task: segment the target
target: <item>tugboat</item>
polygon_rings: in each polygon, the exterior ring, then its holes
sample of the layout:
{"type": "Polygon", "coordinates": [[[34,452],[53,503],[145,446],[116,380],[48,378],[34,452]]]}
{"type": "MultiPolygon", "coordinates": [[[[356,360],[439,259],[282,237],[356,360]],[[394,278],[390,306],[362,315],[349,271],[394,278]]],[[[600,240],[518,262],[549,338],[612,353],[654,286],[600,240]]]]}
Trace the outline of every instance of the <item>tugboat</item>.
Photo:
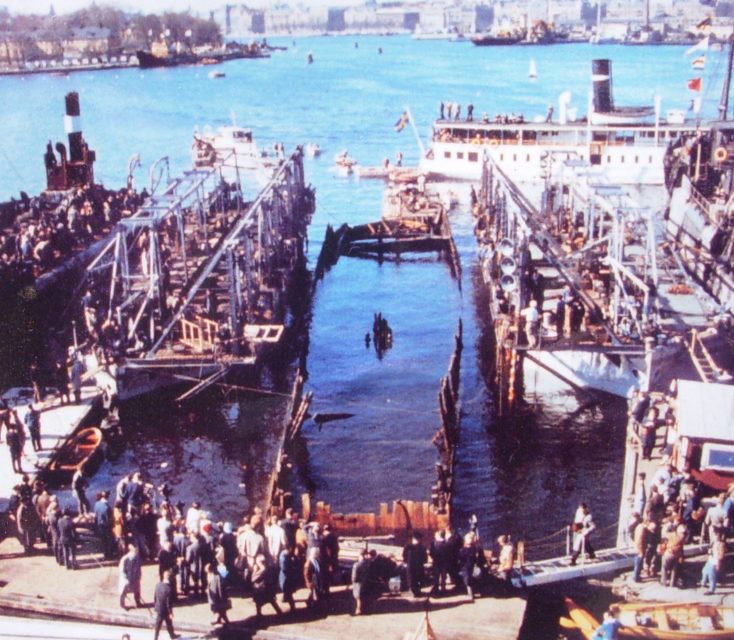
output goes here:
{"type": "Polygon", "coordinates": [[[514,32],[506,32],[479,34],[471,37],[470,39],[473,44],[477,46],[505,46],[517,44],[525,38],[525,34],[521,32],[516,31],[514,32]]]}
{"type": "Polygon", "coordinates": [[[200,61],[198,56],[192,52],[185,52],[171,53],[165,43],[155,42],[151,47],[151,51],[137,50],[136,55],[141,69],[175,66],[185,64],[196,64],[200,61]]]}

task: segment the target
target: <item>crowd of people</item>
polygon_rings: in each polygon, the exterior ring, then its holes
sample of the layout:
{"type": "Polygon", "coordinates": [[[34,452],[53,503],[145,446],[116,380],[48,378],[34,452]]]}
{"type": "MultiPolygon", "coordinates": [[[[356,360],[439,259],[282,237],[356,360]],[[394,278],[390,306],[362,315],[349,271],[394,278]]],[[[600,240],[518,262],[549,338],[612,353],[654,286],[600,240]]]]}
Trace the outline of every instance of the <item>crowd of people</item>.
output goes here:
{"type": "Polygon", "coordinates": [[[663,459],[651,479],[643,470],[637,474],[631,519],[627,528],[627,534],[636,551],[633,578],[635,582],[658,578],[663,585],[674,587],[689,587],[694,581],[686,570],[684,546],[696,539],[708,545],[708,559],[703,568],[698,584],[704,588],[707,595],[715,593],[725,571],[726,540],[734,534],[734,488],[716,495],[712,505],[704,499],[705,487],[690,474],[678,471],[672,462],[675,452],[677,437],[674,412],[675,390],[674,384],[665,397],[654,399],[648,391],[636,391],[630,401],[628,416],[628,436],[632,446],[638,449],[642,459],[651,460],[656,444],[657,430],[665,426],[665,435],[660,451],[663,459]]]}
{"type": "Polygon", "coordinates": [[[323,614],[334,587],[339,584],[352,591],[354,616],[370,613],[375,600],[395,582],[416,597],[440,596],[448,592],[466,593],[470,599],[492,582],[504,590],[509,584],[515,559],[515,549],[507,536],[499,537],[497,554],[484,549],[474,520],[463,537],[449,525],[437,531],[426,547],[421,533],[415,530],[399,557],[388,557],[366,548],[350,569],[340,564],[340,540],[331,525],[305,521],[292,509],[286,509],[282,517],[253,510],[237,527],[230,522],[217,522],[197,500],[188,505],[173,500],[168,486],[156,487],[146,482],[140,470],[122,477],[113,491],[99,491],[92,502],[85,496],[86,482],[72,482],[76,508],[64,504],[40,479],[32,483],[26,475],[15,489],[10,510],[19,537],[28,554],[40,552],[38,545],[44,545],[62,568],[73,572],[81,567],[78,551],[81,544],[92,553],[101,553],[104,560],[118,564],[119,606],[124,609],[147,606],[142,593],[142,579],[146,564],[156,566],[158,581],[153,602],[156,615],[156,638],[165,624],[174,637],[171,614],[174,606],[207,599],[212,615],[212,625],[228,625],[233,594],[252,599],[258,619],[267,605],[280,617],[286,604],[290,612],[297,608],[296,591],[306,588],[306,609],[323,614]]]}
{"type": "MultiPolygon", "coordinates": [[[[439,104],[439,120],[458,121],[462,120],[462,106],[459,102],[441,101],[439,104]]],[[[495,114],[492,119],[487,112],[483,112],[481,119],[481,123],[486,124],[492,123],[499,124],[521,124],[525,122],[525,118],[523,114],[495,114]]],[[[469,122],[474,122],[474,106],[472,102],[468,102],[466,106],[464,121],[469,122]]],[[[552,107],[549,107],[550,110],[548,115],[546,121],[550,121],[552,117],[552,107]]]]}
{"type": "Polygon", "coordinates": [[[22,193],[22,200],[11,203],[13,218],[9,227],[0,232],[0,272],[4,286],[29,283],[58,265],[78,249],[103,236],[121,217],[131,215],[139,206],[145,196],[130,189],[115,191],[105,189],[97,185],[91,185],[78,188],[59,202],[42,196],[32,198],[22,193]]]}

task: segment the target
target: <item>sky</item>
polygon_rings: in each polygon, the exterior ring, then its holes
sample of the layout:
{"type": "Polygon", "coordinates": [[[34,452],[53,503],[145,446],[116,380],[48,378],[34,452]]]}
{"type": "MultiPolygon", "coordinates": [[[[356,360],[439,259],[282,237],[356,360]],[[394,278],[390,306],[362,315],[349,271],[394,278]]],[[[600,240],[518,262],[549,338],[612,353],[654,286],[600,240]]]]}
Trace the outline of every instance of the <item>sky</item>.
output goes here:
{"type": "MultiPolygon", "coordinates": [[[[127,11],[150,13],[159,13],[165,11],[186,11],[190,8],[193,13],[207,17],[210,10],[219,8],[227,3],[236,4],[238,0],[97,0],[98,5],[111,5],[127,11]]],[[[52,2],[48,0],[0,0],[0,7],[6,7],[12,14],[23,13],[47,14],[52,3],[57,14],[72,12],[90,5],[92,0],[56,0],[52,2]]],[[[288,4],[295,4],[300,3],[307,6],[319,6],[328,5],[343,6],[356,4],[358,0],[291,0],[288,4]]],[[[249,6],[263,6],[287,3],[282,0],[254,0],[242,1],[249,6]]]]}

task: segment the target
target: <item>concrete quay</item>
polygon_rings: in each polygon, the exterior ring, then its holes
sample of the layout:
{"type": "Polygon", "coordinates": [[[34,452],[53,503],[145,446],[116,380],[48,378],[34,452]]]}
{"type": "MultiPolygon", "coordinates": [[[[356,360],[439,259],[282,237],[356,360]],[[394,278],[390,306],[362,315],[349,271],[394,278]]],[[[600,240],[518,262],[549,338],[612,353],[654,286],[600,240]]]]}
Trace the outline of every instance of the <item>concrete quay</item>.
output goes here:
{"type": "MultiPolygon", "coordinates": [[[[356,639],[383,639],[426,638],[425,633],[417,635],[427,616],[436,637],[463,640],[513,640],[517,638],[525,615],[526,601],[520,598],[499,598],[481,597],[470,603],[465,595],[415,599],[405,594],[383,596],[373,605],[370,615],[352,616],[351,586],[336,586],[321,612],[316,614],[306,610],[306,589],[296,592],[296,612],[276,615],[268,604],[263,609],[263,617],[258,621],[253,600],[238,593],[230,593],[234,607],[228,612],[232,623],[227,631],[210,626],[211,614],[206,600],[181,597],[174,608],[174,629],[185,637],[255,638],[263,640],[308,639],[341,640],[346,637],[356,639]]],[[[118,635],[84,635],[80,632],[73,637],[120,638],[125,631],[131,634],[131,640],[153,637],[153,614],[150,606],[158,572],[156,563],[143,566],[142,595],[146,608],[125,611],[119,607],[117,561],[103,561],[96,538],[82,536],[78,557],[80,569],[72,572],[56,564],[54,558],[38,544],[36,553],[27,557],[16,538],[9,538],[0,543],[0,612],[9,616],[51,617],[55,620],[75,621],[84,630],[84,622],[118,630],[118,635]]],[[[11,631],[25,631],[24,625],[11,631]]]]}

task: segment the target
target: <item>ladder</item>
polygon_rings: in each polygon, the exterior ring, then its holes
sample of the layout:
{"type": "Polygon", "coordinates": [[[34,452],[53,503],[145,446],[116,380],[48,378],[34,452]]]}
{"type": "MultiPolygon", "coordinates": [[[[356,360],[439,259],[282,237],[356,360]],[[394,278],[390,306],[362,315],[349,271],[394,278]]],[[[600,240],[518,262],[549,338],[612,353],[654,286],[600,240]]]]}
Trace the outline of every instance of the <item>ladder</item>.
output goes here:
{"type": "Polygon", "coordinates": [[[703,383],[715,382],[718,376],[719,368],[710,353],[701,339],[699,332],[694,328],[691,332],[691,337],[690,342],[686,345],[692,361],[703,383]]]}

